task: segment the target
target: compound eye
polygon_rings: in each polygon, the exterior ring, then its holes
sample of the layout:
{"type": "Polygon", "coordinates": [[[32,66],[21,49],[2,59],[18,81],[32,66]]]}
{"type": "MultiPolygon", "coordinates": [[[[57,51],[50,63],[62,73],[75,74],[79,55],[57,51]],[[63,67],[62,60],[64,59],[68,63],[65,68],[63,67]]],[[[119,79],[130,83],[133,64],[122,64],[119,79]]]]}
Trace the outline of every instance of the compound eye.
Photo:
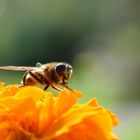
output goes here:
{"type": "Polygon", "coordinates": [[[56,72],[59,73],[64,72],[66,68],[66,65],[62,63],[60,63],[56,65],[56,72]]]}
{"type": "Polygon", "coordinates": [[[72,71],[72,66],[68,65],[66,69],[68,70],[66,71],[72,71]]]}

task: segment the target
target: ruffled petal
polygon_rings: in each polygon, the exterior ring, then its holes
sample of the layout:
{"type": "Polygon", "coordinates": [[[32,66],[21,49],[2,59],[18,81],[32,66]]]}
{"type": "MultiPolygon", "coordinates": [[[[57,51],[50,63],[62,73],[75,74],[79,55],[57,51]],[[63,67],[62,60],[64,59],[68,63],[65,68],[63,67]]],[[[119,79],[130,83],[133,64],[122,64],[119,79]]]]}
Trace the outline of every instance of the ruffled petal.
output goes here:
{"type": "Polygon", "coordinates": [[[92,99],[86,103],[79,104],[77,101],[78,98],[83,97],[82,93],[76,91],[72,91],[65,89],[56,96],[49,92],[46,92],[36,87],[28,86],[20,88],[19,89],[17,85],[13,85],[6,87],[3,86],[3,83],[0,83],[0,139],[3,140],[55,140],[78,140],[76,139],[85,140],[119,140],[115,135],[112,130],[115,125],[119,125],[119,122],[117,118],[111,111],[107,110],[103,107],[100,106],[95,98],[92,99]]]}

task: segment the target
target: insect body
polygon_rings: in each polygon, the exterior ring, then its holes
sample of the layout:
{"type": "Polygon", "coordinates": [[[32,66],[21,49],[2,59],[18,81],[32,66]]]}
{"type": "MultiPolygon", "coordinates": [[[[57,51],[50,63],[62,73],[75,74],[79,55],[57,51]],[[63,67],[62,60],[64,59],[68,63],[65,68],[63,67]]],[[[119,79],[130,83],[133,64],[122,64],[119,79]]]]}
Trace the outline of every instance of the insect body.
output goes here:
{"type": "Polygon", "coordinates": [[[42,85],[43,85],[43,89],[45,90],[50,86],[55,89],[59,91],[62,90],[57,87],[58,86],[62,86],[67,88],[70,89],[67,85],[68,83],[68,81],[72,74],[72,66],[70,64],[63,62],[54,62],[50,63],[44,64],[37,63],[36,67],[17,66],[1,66],[0,69],[9,70],[17,70],[21,71],[26,70],[26,72],[23,77],[23,86],[30,85],[35,85],[39,83],[42,85]]]}

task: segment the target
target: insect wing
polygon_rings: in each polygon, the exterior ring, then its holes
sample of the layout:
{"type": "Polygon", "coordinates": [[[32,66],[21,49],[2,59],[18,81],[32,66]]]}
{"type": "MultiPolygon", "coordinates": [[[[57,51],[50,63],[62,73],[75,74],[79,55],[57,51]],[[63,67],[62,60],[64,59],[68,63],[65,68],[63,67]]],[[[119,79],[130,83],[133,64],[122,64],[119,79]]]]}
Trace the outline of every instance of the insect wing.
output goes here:
{"type": "Polygon", "coordinates": [[[31,70],[37,68],[35,67],[22,66],[0,66],[0,69],[5,70],[9,70],[20,71],[31,70]]]}
{"type": "Polygon", "coordinates": [[[37,62],[36,65],[36,67],[41,67],[43,65],[39,62],[37,62]]]}

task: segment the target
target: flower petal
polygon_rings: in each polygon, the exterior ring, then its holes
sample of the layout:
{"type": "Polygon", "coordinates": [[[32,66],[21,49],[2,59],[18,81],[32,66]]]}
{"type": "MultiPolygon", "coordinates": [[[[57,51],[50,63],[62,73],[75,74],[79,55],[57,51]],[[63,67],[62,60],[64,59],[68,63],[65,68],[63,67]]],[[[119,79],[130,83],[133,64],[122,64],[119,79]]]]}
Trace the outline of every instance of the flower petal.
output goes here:
{"type": "Polygon", "coordinates": [[[56,96],[49,92],[46,92],[36,87],[31,86],[27,86],[19,89],[16,85],[9,86],[5,88],[1,82],[0,85],[0,140],[19,140],[23,139],[28,140],[54,140],[52,139],[59,140],[78,140],[76,139],[85,140],[119,140],[112,131],[113,125],[119,125],[119,122],[117,118],[111,111],[107,110],[103,107],[98,104],[96,99],[92,99],[86,103],[78,104],[77,101],[78,98],[82,97],[81,93],[76,91],[72,91],[65,89],[56,96]]]}
{"type": "Polygon", "coordinates": [[[22,88],[16,93],[15,97],[19,99],[21,98],[21,99],[26,97],[30,97],[36,102],[40,100],[40,99],[46,95],[46,92],[36,87],[31,86],[27,86],[22,88]]]}
{"type": "Polygon", "coordinates": [[[78,92],[73,92],[69,90],[65,89],[62,91],[61,91],[59,95],[56,99],[54,107],[55,107],[55,112],[56,116],[61,116],[62,113],[66,111],[70,108],[76,103],[77,99],[77,98],[82,97],[82,96],[83,95],[78,92]]]}

